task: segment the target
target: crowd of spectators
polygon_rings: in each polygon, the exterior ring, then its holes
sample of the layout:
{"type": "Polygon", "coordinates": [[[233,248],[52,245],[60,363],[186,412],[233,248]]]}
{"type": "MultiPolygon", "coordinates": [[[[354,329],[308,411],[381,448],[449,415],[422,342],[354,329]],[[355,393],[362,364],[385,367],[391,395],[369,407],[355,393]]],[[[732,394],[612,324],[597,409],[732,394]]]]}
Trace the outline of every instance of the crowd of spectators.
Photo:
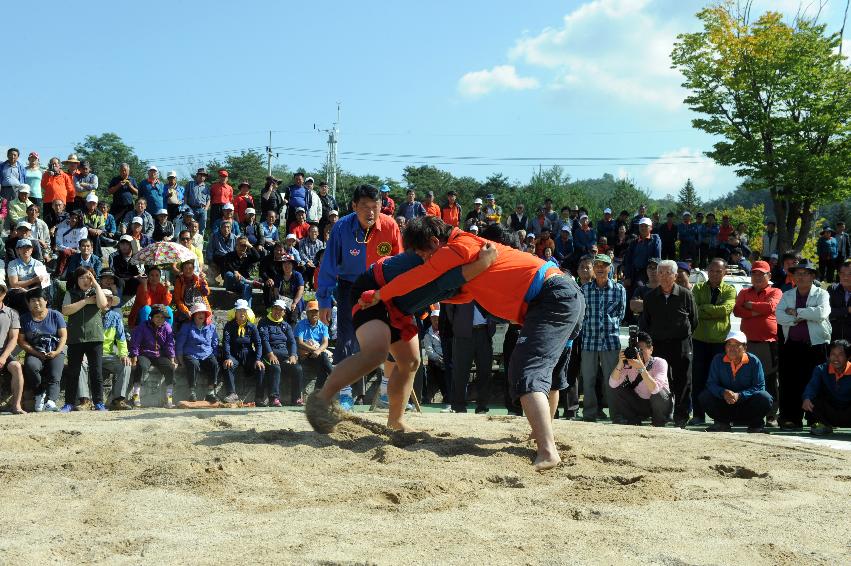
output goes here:
{"type": "MultiPolygon", "coordinates": [[[[164,377],[163,406],[173,407],[175,378],[186,379],[190,400],[240,402],[236,384],[240,371],[255,382],[255,404],[281,406],[281,379],[290,383],[290,403],[299,405],[308,373],[321,384],[333,368],[329,351],[336,329],[321,322],[312,295],[328,237],[344,210],[323,184],[297,172],[289,185],[269,175],[261,188],[245,180],[231,181],[228,171],[200,169],[182,186],[176,172],[150,166],[140,182],[125,163],[115,172],[98,172],[72,154],[67,159],[51,158],[45,171],[34,151],[23,165],[18,149],[10,149],[0,168],[3,226],[8,232],[0,314],[0,368],[9,377],[13,412],[22,412],[22,391],[32,392],[36,412],[141,407],[140,390],[153,367],[164,377]],[[158,241],[185,247],[194,259],[173,265],[145,266],[133,261],[134,253],[158,241]],[[211,288],[220,283],[235,301],[225,321],[217,321],[210,304],[211,288]],[[110,400],[104,398],[105,376],[112,376],[110,400]],[[104,184],[98,180],[104,173],[116,175],[104,184]],[[65,390],[65,404],[59,405],[61,383],[65,390]],[[255,292],[262,297],[262,308],[254,304],[255,292]]],[[[411,219],[428,214],[475,234],[499,223],[516,236],[515,247],[554,263],[577,279],[587,303],[582,333],[566,345],[565,368],[569,390],[563,398],[563,418],[577,418],[582,394],[582,418],[591,422],[609,416],[613,422],[704,426],[712,418],[711,430],[724,430],[741,421],[752,433],[774,426],[794,430],[808,423],[816,434],[851,422],[851,364],[848,360],[851,331],[851,242],[842,223],[823,229],[817,243],[818,266],[793,251],[778,251],[776,224],[767,221],[759,252],[751,248],[748,227],[725,215],[717,222],[714,213],[650,214],[644,205],[634,212],[607,209],[596,220],[580,205],[556,206],[551,198],[529,213],[521,202],[508,214],[491,193],[474,199],[468,211],[453,190],[439,196],[411,188],[396,202],[388,185],[381,186],[381,212],[395,219],[401,229],[411,219]],[[621,328],[636,325],[632,355],[624,355],[621,328]],[[731,273],[751,278],[740,292],[724,279],[731,273]],[[705,270],[706,278],[692,283],[693,270],[705,270]],[[731,316],[741,318],[741,332],[732,329],[731,316]]],[[[440,392],[448,412],[466,412],[471,368],[476,365],[476,413],[489,411],[496,320],[475,303],[438,308],[421,324],[426,364],[425,400],[440,392]]],[[[518,325],[508,325],[502,350],[507,361],[519,333],[518,325]]]]}

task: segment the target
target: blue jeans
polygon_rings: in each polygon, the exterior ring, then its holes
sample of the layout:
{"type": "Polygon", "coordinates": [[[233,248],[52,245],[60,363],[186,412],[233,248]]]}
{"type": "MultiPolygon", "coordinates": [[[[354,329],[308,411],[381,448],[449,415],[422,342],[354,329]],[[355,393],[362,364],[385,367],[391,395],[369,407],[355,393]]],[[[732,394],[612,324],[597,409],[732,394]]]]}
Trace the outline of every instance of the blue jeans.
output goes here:
{"type": "Polygon", "coordinates": [[[207,209],[203,207],[199,208],[194,208],[193,206],[192,210],[194,215],[195,220],[198,222],[199,226],[198,233],[203,234],[207,224],[207,209]]]}
{"type": "Polygon", "coordinates": [[[224,275],[224,285],[227,290],[235,292],[241,296],[241,298],[246,300],[250,306],[252,302],[252,282],[244,278],[238,281],[233,272],[226,272],[224,275]]]}

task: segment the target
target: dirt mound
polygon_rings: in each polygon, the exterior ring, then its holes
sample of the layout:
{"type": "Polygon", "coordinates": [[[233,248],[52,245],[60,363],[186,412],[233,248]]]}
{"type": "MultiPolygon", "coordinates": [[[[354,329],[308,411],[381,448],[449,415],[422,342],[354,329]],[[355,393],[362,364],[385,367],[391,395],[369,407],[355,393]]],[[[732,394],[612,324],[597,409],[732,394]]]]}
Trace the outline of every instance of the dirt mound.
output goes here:
{"type": "Polygon", "coordinates": [[[410,422],[420,433],[397,433],[384,426],[382,415],[341,420],[329,435],[314,432],[302,412],[236,409],[201,411],[152,410],[102,414],[36,415],[0,420],[0,496],[4,502],[0,556],[7,562],[215,563],[239,561],[293,563],[545,563],[798,564],[804,553],[810,563],[836,564],[847,559],[847,536],[830,526],[846,514],[851,487],[851,454],[764,436],[711,435],[677,430],[556,422],[555,433],[563,464],[545,474],[532,472],[534,451],[524,419],[467,415],[413,415],[410,422]]]}

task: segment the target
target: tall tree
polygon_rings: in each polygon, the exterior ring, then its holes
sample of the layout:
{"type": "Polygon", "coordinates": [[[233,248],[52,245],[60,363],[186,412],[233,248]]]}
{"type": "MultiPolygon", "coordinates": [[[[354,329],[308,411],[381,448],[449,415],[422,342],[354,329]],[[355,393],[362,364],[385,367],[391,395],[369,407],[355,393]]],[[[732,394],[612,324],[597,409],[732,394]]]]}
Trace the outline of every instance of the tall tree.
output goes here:
{"type": "MultiPolygon", "coordinates": [[[[265,162],[265,157],[253,150],[249,150],[238,155],[227,155],[223,161],[213,160],[206,165],[211,174],[211,179],[216,179],[216,171],[223,169],[227,170],[229,174],[230,184],[236,189],[239,182],[246,179],[251,185],[251,193],[256,196],[260,194],[268,172],[265,162]]],[[[292,179],[282,178],[283,184],[289,183],[292,179]]],[[[259,199],[255,201],[259,205],[259,199]]]]}
{"type": "Polygon", "coordinates": [[[845,66],[840,50],[841,33],[828,34],[825,25],[799,16],[792,25],[785,24],[780,13],[768,12],[751,24],[749,16],[750,2],[745,2],[744,9],[729,1],[707,8],[696,14],[703,24],[703,31],[679,35],[672,54],[672,62],[685,76],[684,86],[692,92],[685,101],[694,112],[704,115],[692,121],[694,127],[722,138],[707,155],[722,164],[735,167],[739,176],[750,177],[748,189],[769,189],[778,226],[779,245],[801,250],[811,230],[819,204],[842,199],[851,189],[848,164],[851,160],[851,69],[845,66]]]}
{"type": "Polygon", "coordinates": [[[676,200],[677,204],[677,208],[680,213],[687,211],[696,211],[700,209],[702,205],[701,199],[698,197],[697,192],[690,178],[689,177],[683,187],[679,192],[676,200]]]}
{"type": "Polygon", "coordinates": [[[134,148],[125,144],[116,133],[107,132],[100,135],[87,135],[84,140],[73,147],[79,159],[91,161],[92,171],[99,176],[99,191],[102,196],[106,195],[106,190],[110,179],[118,174],[119,168],[122,163],[129,163],[131,171],[131,175],[140,181],[146,177],[147,162],[139,158],[135,153],[134,148]]]}

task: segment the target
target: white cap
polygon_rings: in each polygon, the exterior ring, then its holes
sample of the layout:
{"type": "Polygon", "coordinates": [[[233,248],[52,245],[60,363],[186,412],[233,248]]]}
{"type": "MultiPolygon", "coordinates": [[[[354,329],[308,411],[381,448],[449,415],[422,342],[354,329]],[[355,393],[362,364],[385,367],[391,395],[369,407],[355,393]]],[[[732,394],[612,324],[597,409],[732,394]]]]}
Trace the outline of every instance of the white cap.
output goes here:
{"type": "Polygon", "coordinates": [[[154,165],[150,165],[147,169],[147,171],[151,171],[151,170],[159,172],[158,168],[154,165]]]}
{"type": "Polygon", "coordinates": [[[237,310],[248,310],[250,307],[248,303],[245,299],[239,299],[235,302],[234,309],[237,310]]]}
{"type": "Polygon", "coordinates": [[[641,225],[645,225],[652,226],[652,221],[650,218],[644,217],[639,220],[638,224],[641,225]]]}
{"type": "Polygon", "coordinates": [[[295,210],[296,213],[301,212],[306,212],[306,210],[302,207],[297,207],[295,210]]]}
{"type": "Polygon", "coordinates": [[[688,211],[684,211],[682,214],[683,217],[688,216],[692,216],[692,214],[688,211]]]}
{"type": "Polygon", "coordinates": [[[306,178],[304,182],[306,183],[311,182],[315,182],[313,177],[310,176],[306,178]]]}
{"type": "Polygon", "coordinates": [[[285,309],[289,308],[289,306],[288,302],[282,299],[277,299],[273,304],[273,306],[278,307],[285,309]]]}
{"type": "Polygon", "coordinates": [[[287,234],[285,240],[293,239],[294,240],[298,240],[297,236],[295,234],[291,233],[289,234],[287,234]]]}
{"type": "Polygon", "coordinates": [[[210,311],[205,303],[199,301],[194,303],[190,311],[190,315],[193,316],[199,312],[210,313],[210,311]]]}
{"type": "Polygon", "coordinates": [[[165,209],[160,209],[154,214],[157,215],[168,215],[168,211],[165,209]]]}
{"type": "Polygon", "coordinates": [[[329,216],[332,215],[334,215],[339,216],[339,212],[336,210],[332,210],[329,212],[329,216]]]}
{"type": "Polygon", "coordinates": [[[32,224],[24,220],[21,220],[16,224],[16,228],[26,228],[31,230],[32,228],[32,224]]]}
{"type": "Polygon", "coordinates": [[[225,203],[222,208],[224,210],[234,210],[234,205],[231,203],[225,203]]]}
{"type": "Polygon", "coordinates": [[[481,198],[475,198],[473,202],[475,204],[483,204],[483,202],[481,198]]]}
{"type": "Polygon", "coordinates": [[[17,191],[18,192],[24,192],[29,193],[31,189],[29,185],[27,184],[22,184],[18,186],[17,191]]]}
{"type": "Polygon", "coordinates": [[[479,227],[478,226],[474,224],[475,225],[470,226],[469,231],[472,232],[477,232],[479,231],[479,227]]]}
{"type": "Polygon", "coordinates": [[[92,202],[97,203],[100,201],[99,200],[98,196],[94,193],[90,193],[86,198],[86,202],[92,202]]]}
{"type": "Polygon", "coordinates": [[[605,208],[603,212],[605,214],[611,214],[612,212],[611,208],[605,208]]]}
{"type": "Polygon", "coordinates": [[[133,237],[129,235],[125,234],[126,235],[122,235],[119,241],[122,241],[133,242],[133,237]]]}
{"type": "Polygon", "coordinates": [[[254,214],[256,215],[256,210],[253,208],[247,208],[245,211],[245,215],[254,214]]]}
{"type": "Polygon", "coordinates": [[[167,174],[167,178],[173,177],[176,178],[177,176],[176,171],[169,171],[167,174]]]}
{"type": "Polygon", "coordinates": [[[570,228],[569,226],[565,224],[566,225],[562,225],[561,230],[563,232],[571,232],[570,228]]]}
{"type": "Polygon", "coordinates": [[[583,219],[588,219],[588,218],[587,214],[584,213],[580,215],[579,218],[580,222],[583,219]]]}
{"type": "Polygon", "coordinates": [[[140,217],[133,217],[131,221],[131,224],[136,224],[143,225],[144,223],[143,219],[140,217]]]}
{"type": "Polygon", "coordinates": [[[734,340],[742,344],[747,344],[747,338],[744,332],[738,331],[730,331],[726,337],[725,342],[730,340],[734,340]]]}

